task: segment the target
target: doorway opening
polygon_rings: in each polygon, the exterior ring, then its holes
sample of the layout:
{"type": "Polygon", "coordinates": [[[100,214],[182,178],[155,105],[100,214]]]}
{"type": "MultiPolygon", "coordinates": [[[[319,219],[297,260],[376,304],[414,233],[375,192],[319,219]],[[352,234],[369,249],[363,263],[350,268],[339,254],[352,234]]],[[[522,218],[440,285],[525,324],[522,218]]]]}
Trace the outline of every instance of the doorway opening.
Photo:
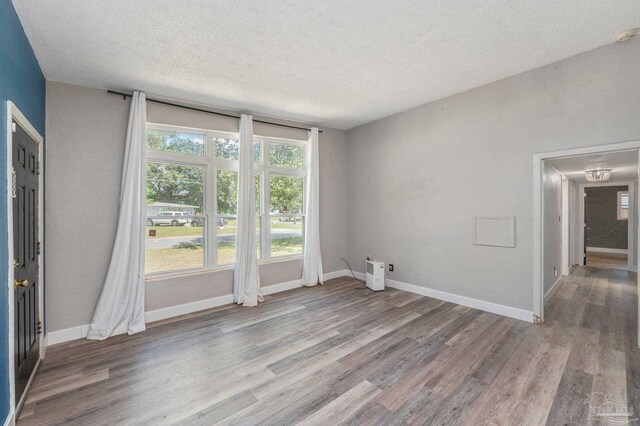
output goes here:
{"type": "Polygon", "coordinates": [[[638,264],[638,189],[638,172],[640,141],[635,141],[534,155],[534,323],[544,322],[544,307],[562,277],[568,275],[576,268],[615,268],[629,273],[635,283],[636,278],[634,273],[638,264]],[[605,199],[614,198],[613,212],[615,216],[601,220],[600,195],[606,193],[605,199]],[[594,183],[592,174],[584,173],[596,169],[610,170],[610,177],[594,183]]]}

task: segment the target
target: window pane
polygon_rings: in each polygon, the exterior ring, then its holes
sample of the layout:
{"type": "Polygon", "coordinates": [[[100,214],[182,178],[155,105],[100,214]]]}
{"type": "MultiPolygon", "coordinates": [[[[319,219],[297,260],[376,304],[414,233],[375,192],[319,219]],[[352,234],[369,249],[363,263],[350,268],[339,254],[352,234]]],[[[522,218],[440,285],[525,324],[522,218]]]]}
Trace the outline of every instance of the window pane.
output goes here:
{"type": "Polygon", "coordinates": [[[622,195],[621,198],[621,208],[628,208],[629,204],[629,196],[627,195],[622,195]]]}
{"type": "Polygon", "coordinates": [[[304,168],[304,146],[284,144],[269,143],[268,152],[269,165],[282,167],[295,168],[304,168]]]}
{"type": "Polygon", "coordinates": [[[221,138],[214,138],[214,149],[216,158],[234,160],[239,160],[239,144],[238,140],[233,139],[221,138]]]}
{"type": "Polygon", "coordinates": [[[216,188],[217,192],[216,196],[217,200],[217,213],[224,215],[233,215],[237,214],[238,176],[238,172],[230,170],[218,170],[216,178],[216,188]]]}
{"type": "Polygon", "coordinates": [[[225,217],[217,216],[217,263],[220,265],[227,264],[235,262],[236,238],[236,233],[237,217],[225,217]]]}
{"type": "Polygon", "coordinates": [[[299,254],[303,252],[303,232],[304,226],[303,217],[289,216],[284,217],[271,217],[271,256],[274,257],[299,254]]]}
{"type": "Polygon", "coordinates": [[[255,141],[253,142],[254,154],[254,161],[260,163],[261,161],[261,148],[260,141],[255,141]]]}
{"type": "Polygon", "coordinates": [[[303,212],[303,178],[294,177],[271,175],[269,184],[270,186],[270,205],[271,213],[278,214],[294,214],[303,212]]]}
{"type": "Polygon", "coordinates": [[[169,132],[154,130],[149,130],[147,133],[147,146],[149,149],[193,155],[203,155],[204,151],[204,135],[183,133],[169,132]]]}
{"type": "MultiPolygon", "coordinates": [[[[237,218],[221,217],[217,217],[217,224],[218,233],[217,242],[217,263],[220,265],[227,264],[235,262],[236,238],[236,232],[237,218]]],[[[262,259],[260,223],[260,218],[256,218],[256,243],[258,259],[262,259]]]]}
{"type": "Polygon", "coordinates": [[[147,192],[145,273],[161,272],[204,267],[204,259],[203,238],[204,234],[203,197],[203,185],[204,169],[199,167],[180,166],[149,162],[147,166],[147,192]]]}

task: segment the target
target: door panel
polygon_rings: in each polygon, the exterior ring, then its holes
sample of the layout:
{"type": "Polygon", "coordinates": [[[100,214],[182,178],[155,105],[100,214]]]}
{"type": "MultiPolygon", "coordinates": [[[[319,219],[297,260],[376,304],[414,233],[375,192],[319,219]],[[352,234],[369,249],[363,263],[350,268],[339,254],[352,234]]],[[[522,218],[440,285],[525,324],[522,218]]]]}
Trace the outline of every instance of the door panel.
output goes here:
{"type": "Polygon", "coordinates": [[[13,221],[14,267],[15,344],[15,373],[16,401],[19,401],[39,358],[39,299],[40,285],[38,281],[38,199],[38,149],[37,144],[20,125],[16,123],[13,135],[13,221]]]}

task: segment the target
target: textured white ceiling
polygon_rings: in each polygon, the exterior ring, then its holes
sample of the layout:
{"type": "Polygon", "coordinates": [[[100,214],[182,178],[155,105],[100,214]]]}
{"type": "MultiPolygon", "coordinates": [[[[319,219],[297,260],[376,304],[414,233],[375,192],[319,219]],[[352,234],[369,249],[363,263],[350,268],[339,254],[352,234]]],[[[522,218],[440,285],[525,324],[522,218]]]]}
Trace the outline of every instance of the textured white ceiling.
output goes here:
{"type": "Polygon", "coordinates": [[[148,94],[252,112],[345,129],[396,113],[613,42],[616,32],[640,25],[640,1],[636,0],[294,0],[279,1],[251,0],[118,0],[98,1],[76,0],[55,1],[12,0],[47,79],[97,87],[145,90],[148,94]]]}
{"type": "Polygon", "coordinates": [[[604,168],[608,168],[612,169],[610,181],[625,181],[638,180],[638,150],[630,150],[607,153],[579,156],[548,160],[551,165],[568,178],[578,183],[588,183],[584,174],[585,170],[604,168]]]}

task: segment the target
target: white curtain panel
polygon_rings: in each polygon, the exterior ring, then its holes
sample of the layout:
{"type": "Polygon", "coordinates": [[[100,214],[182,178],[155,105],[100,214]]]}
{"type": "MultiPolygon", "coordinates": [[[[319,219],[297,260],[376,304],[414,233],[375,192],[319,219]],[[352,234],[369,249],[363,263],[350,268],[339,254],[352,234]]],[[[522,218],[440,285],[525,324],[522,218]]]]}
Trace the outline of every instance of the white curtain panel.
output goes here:
{"type": "Polygon", "coordinates": [[[236,236],[236,261],[234,271],[234,302],[246,306],[255,306],[263,300],[260,287],[260,280],[256,248],[256,217],[254,173],[253,142],[253,131],[252,116],[243,114],[240,123],[239,171],[238,176],[238,214],[236,236]]]}
{"type": "Polygon", "coordinates": [[[310,287],[319,283],[323,285],[323,274],[321,254],[319,214],[319,165],[318,128],[315,127],[311,129],[307,157],[307,163],[308,177],[305,208],[306,208],[305,225],[305,236],[304,253],[302,277],[302,285],[310,287]]]}
{"type": "Polygon", "coordinates": [[[137,91],[132,96],[126,140],[126,144],[121,187],[118,226],[110,263],[104,285],[86,338],[94,340],[103,340],[110,336],[117,330],[126,331],[130,334],[145,331],[144,308],[145,287],[144,278],[145,223],[146,195],[146,102],[145,94],[137,91]]]}

